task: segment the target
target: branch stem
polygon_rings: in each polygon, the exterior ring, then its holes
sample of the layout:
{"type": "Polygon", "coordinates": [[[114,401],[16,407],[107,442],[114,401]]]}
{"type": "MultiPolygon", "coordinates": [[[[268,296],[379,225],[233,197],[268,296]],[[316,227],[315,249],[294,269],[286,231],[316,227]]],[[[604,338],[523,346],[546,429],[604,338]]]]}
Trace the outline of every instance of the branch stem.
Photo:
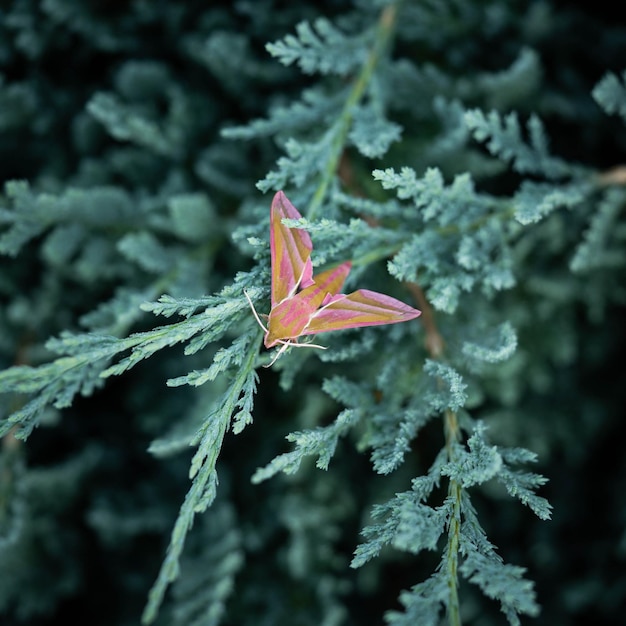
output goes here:
{"type": "Polygon", "coordinates": [[[378,24],[372,49],[360,71],[346,100],[336,126],[335,135],[332,142],[331,154],[322,173],[321,179],[308,208],[307,217],[312,220],[316,218],[329,187],[339,168],[340,160],[344,150],[347,135],[351,125],[354,108],[363,97],[370,82],[375,69],[388,46],[394,32],[398,12],[396,4],[391,4],[382,11],[378,24]]]}
{"type": "MultiPolygon", "coordinates": [[[[458,481],[451,478],[448,489],[448,497],[452,502],[452,512],[448,526],[448,539],[446,553],[446,563],[448,591],[447,608],[449,626],[461,626],[458,580],[459,549],[461,526],[461,506],[462,488],[458,481]]],[[[442,358],[445,345],[444,341],[437,327],[434,311],[422,289],[417,283],[407,282],[406,285],[422,312],[421,320],[426,334],[426,348],[431,358],[438,360],[442,358]]],[[[446,452],[449,461],[453,461],[455,456],[455,449],[461,438],[457,414],[450,410],[446,410],[443,416],[446,452]]]]}

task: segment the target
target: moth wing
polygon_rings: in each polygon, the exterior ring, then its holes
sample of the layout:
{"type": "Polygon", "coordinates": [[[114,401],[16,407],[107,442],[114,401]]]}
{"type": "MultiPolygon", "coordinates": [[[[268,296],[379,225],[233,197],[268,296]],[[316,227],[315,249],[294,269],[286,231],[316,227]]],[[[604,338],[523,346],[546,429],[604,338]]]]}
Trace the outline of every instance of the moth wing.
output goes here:
{"type": "Polygon", "coordinates": [[[299,285],[305,287],[312,283],[312,266],[310,258],[313,246],[309,235],[304,229],[289,228],[282,223],[282,218],[298,219],[302,216],[281,190],[275,194],[271,205],[270,222],[271,276],[271,303],[272,307],[289,297],[294,295],[299,285]]]}
{"type": "Polygon", "coordinates": [[[335,267],[315,275],[310,285],[298,293],[297,297],[307,301],[314,312],[325,304],[340,291],[351,269],[351,263],[347,261],[335,267]]]}
{"type": "Polygon", "coordinates": [[[312,317],[310,322],[302,334],[311,334],[359,327],[389,324],[407,321],[418,317],[422,312],[392,297],[376,292],[362,289],[347,295],[343,294],[327,297],[322,306],[312,317]]]}

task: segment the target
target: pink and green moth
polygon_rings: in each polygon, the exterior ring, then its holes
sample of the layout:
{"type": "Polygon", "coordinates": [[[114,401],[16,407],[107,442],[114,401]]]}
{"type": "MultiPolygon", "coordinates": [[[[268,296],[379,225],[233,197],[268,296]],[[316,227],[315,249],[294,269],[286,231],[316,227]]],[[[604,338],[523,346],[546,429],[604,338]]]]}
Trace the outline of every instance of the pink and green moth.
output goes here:
{"type": "Polygon", "coordinates": [[[271,276],[271,309],[267,319],[267,328],[262,322],[247,295],[256,319],[265,332],[264,345],[269,349],[281,343],[281,347],[269,366],[290,346],[326,349],[325,347],[310,343],[298,344],[297,339],[303,336],[344,329],[404,322],[418,317],[422,312],[396,299],[378,292],[362,289],[346,295],[340,291],[351,269],[351,262],[348,261],[314,276],[311,257],[313,247],[310,235],[303,229],[286,227],[282,222],[283,218],[298,219],[302,217],[283,192],[279,191],[275,195],[271,205],[270,222],[271,276]]]}

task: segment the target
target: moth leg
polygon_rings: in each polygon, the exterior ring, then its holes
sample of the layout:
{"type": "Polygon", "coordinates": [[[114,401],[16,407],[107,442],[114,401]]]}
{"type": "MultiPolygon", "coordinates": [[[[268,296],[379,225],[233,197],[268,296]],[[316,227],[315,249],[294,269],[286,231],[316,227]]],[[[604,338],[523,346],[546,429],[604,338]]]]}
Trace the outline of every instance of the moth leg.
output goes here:
{"type": "Polygon", "coordinates": [[[327,346],[320,345],[311,343],[298,343],[297,341],[293,341],[276,340],[280,343],[297,348],[313,348],[325,350],[327,349],[327,346]]]}
{"type": "Polygon", "coordinates": [[[267,368],[271,367],[282,354],[286,351],[288,347],[292,345],[297,345],[286,341],[280,341],[281,344],[283,344],[269,364],[268,364],[263,367],[267,368]]]}
{"type": "Polygon", "coordinates": [[[282,344],[280,348],[270,363],[264,367],[268,368],[272,366],[281,355],[286,351],[288,347],[303,348],[314,348],[324,350],[328,348],[325,346],[309,343],[302,344],[295,342],[280,340],[277,341],[282,344]]]}

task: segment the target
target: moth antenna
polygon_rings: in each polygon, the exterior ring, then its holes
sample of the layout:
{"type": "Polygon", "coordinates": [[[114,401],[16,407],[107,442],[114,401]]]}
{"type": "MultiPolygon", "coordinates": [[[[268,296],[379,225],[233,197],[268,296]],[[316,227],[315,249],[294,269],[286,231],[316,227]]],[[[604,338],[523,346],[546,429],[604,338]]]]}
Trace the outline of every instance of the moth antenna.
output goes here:
{"type": "Polygon", "coordinates": [[[247,299],[256,320],[261,328],[263,329],[266,334],[269,332],[262,322],[254,306],[252,301],[247,292],[245,288],[244,287],[243,292],[244,294],[247,299]]]}

